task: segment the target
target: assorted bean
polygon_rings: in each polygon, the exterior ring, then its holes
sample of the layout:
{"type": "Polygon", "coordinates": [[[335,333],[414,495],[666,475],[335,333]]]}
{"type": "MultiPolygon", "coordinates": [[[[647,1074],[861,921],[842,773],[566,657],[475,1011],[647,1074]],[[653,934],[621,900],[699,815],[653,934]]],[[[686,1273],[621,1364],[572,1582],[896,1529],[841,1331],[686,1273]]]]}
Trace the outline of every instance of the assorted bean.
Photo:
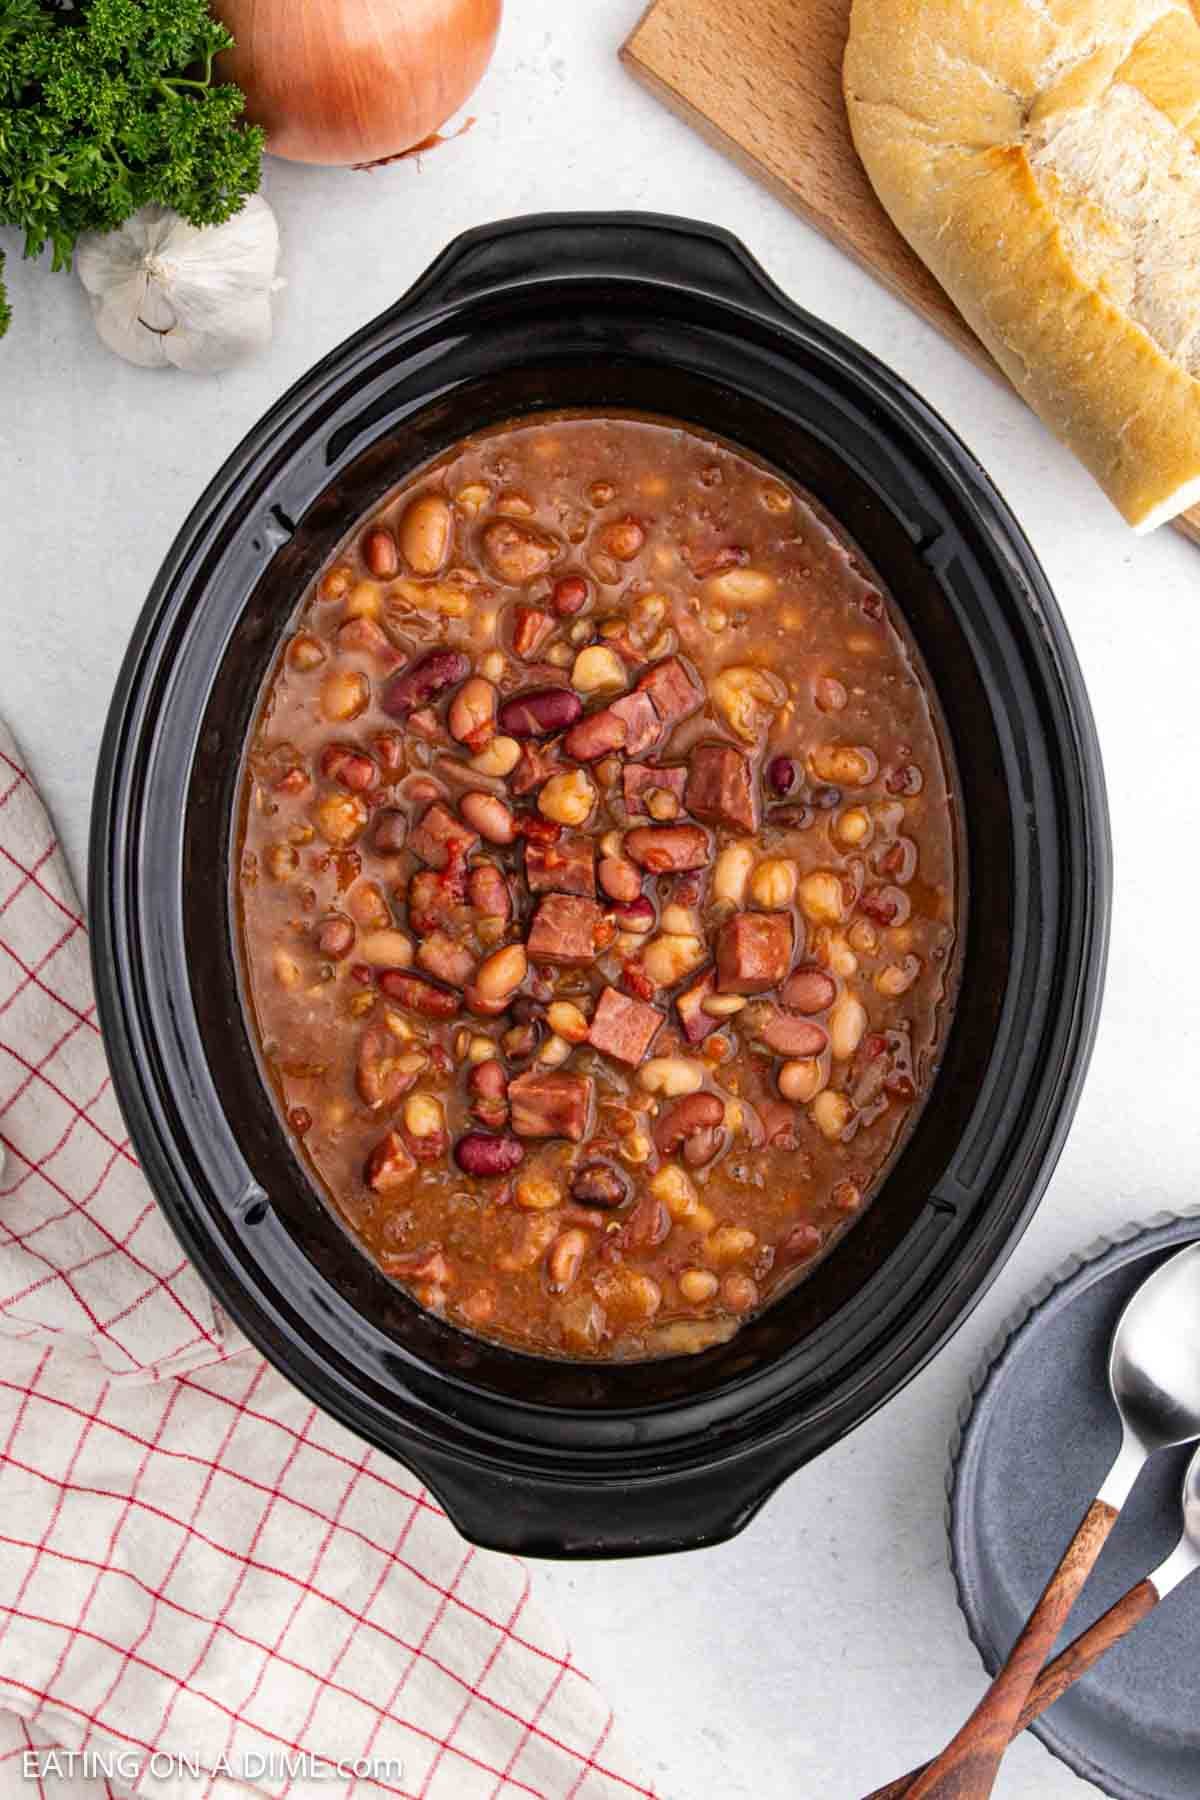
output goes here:
{"type": "Polygon", "coordinates": [[[931,1080],[953,995],[958,894],[948,773],[914,653],[862,558],[812,502],[731,448],[662,421],[566,414],[529,421],[471,440],[385,500],[316,579],[284,646],[252,739],[240,860],[246,959],[257,1026],[290,1126],[331,1198],[382,1270],[449,1322],[547,1355],[630,1358],[707,1350],[819,1260],[865,1208],[931,1080]]]}

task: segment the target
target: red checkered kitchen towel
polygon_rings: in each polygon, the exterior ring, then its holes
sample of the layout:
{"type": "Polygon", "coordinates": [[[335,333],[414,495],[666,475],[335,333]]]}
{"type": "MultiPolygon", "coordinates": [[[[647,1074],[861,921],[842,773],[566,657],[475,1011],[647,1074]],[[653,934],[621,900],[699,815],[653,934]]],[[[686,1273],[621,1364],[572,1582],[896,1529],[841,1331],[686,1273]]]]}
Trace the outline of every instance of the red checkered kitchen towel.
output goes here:
{"type": "Polygon", "coordinates": [[[50,824],[12,739],[0,725],[0,1632],[0,1795],[66,1800],[135,1794],[161,1800],[202,1800],[250,1790],[312,1800],[379,1792],[439,1800],[623,1800],[647,1794],[615,1737],[610,1709],[572,1661],[565,1639],[531,1601],[529,1574],[518,1560],[469,1548],[417,1480],[326,1418],[250,1349],[210,1299],[160,1215],[126,1140],[95,1019],[84,923],[50,824]]]}

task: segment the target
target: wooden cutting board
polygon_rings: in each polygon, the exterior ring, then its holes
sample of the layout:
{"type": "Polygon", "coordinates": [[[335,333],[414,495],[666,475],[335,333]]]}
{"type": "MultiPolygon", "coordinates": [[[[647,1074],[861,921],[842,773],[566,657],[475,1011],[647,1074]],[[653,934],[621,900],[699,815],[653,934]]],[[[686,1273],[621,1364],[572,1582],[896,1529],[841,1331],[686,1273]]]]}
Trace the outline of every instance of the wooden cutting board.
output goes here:
{"type": "MultiPolygon", "coordinates": [[[[708,140],[769,185],[778,196],[874,274],[1000,380],[1002,373],[937,283],[899,235],[878,202],[853,149],[841,89],[841,67],[852,0],[654,0],[620,51],[627,68],[708,140]]],[[[1200,507],[1174,521],[1177,527],[1200,544],[1200,507]]]]}

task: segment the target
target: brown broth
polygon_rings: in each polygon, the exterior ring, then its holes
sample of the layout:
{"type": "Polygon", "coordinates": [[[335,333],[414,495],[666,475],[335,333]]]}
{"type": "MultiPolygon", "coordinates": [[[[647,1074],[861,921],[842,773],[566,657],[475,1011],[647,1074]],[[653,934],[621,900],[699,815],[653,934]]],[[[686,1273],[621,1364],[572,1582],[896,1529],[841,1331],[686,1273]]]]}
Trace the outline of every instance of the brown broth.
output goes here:
{"type": "Polygon", "coordinates": [[[635,1358],[696,1350],[719,1340],[817,1262],[865,1209],[929,1090],[952,1009],[960,894],[953,781],[930,687],[893,603],[862,556],[809,496],[732,446],[672,422],[637,416],[546,414],[476,436],[399,486],[349,536],[303,597],[269,681],[249,749],[238,869],[246,976],[261,1050],[294,1137],[330,1201],[381,1268],[454,1324],[542,1355],[635,1358]],[[506,1010],[488,1011],[476,972],[498,949],[523,943],[545,894],[527,893],[525,854],[555,881],[565,845],[580,868],[615,851],[629,882],[628,848],[700,864],[674,872],[633,871],[655,926],[638,936],[601,887],[546,910],[532,945],[587,940],[575,962],[530,962],[506,1010]],[[484,720],[466,745],[450,734],[471,724],[465,677],[492,686],[496,705],[548,688],[548,717],[572,708],[616,733],[608,709],[647,678],[654,697],[626,707],[619,732],[649,713],[656,733],[646,750],[585,757],[589,733],[525,738],[516,768],[477,779],[472,753],[505,763],[484,720]],[[519,1084],[518,1127],[558,1121],[579,1138],[523,1136],[467,1089],[483,1053],[512,1081],[539,1071],[552,1079],[519,1084]],[[621,1031],[663,1017],[640,1064],[583,1041],[603,990],[621,1031]],[[513,844],[468,840],[461,800],[473,790],[502,799],[519,829],[513,844]],[[470,872],[485,860],[502,873],[511,920],[471,904],[470,872]],[[455,676],[424,704],[406,704],[403,676],[414,668],[455,676]],[[524,1157],[504,1175],[465,1172],[465,1136],[484,1140],[483,1161],[524,1157]],[[655,817],[626,811],[624,770],[638,772],[655,817]],[[731,899],[732,870],[741,844],[752,847],[747,890],[731,899]],[[815,1054],[776,1054],[762,1034],[785,1046],[825,1037],[815,1054]],[[716,957],[719,971],[704,1008],[692,997],[716,957]],[[447,853],[433,822],[450,815],[449,868],[428,868],[447,853]],[[595,805],[578,824],[544,816],[589,801],[595,805]],[[624,686],[569,695],[599,673],[624,686]],[[689,1043],[679,998],[707,1036],[689,1043]],[[672,1120],[705,1119],[672,1145],[672,1120]]]}

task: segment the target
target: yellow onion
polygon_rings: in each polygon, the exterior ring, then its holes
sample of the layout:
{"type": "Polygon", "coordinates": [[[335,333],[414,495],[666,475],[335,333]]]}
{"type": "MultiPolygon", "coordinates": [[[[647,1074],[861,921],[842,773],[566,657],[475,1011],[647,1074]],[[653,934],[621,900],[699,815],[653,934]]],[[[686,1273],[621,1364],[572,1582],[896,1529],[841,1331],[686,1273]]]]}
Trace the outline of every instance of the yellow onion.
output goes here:
{"type": "Polygon", "coordinates": [[[490,60],[499,28],[502,0],[217,0],[214,9],[236,38],[235,48],[220,58],[220,75],[245,90],[249,120],[266,128],[269,151],[287,159],[322,164],[362,164],[401,154],[429,139],[474,91],[490,60]]]}

